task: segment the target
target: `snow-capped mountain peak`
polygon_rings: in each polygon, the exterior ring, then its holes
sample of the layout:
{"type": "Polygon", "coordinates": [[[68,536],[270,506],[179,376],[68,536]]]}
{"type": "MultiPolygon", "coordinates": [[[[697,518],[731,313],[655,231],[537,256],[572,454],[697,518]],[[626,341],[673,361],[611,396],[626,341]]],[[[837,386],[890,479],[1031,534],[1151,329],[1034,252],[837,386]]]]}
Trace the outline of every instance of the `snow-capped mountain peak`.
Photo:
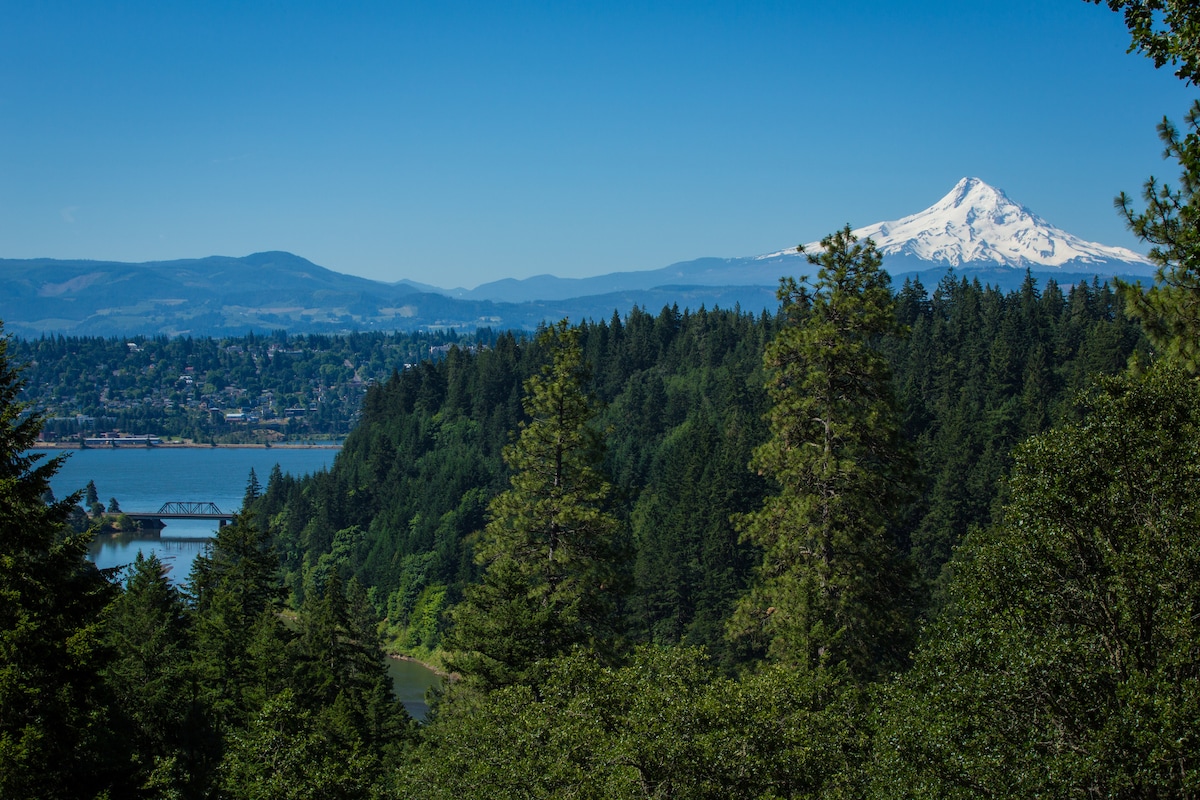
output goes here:
{"type": "MultiPolygon", "coordinates": [[[[905,256],[946,266],[1041,268],[1079,267],[1116,261],[1149,266],[1149,260],[1132,250],[1085,241],[1051,224],[1010,199],[1000,190],[977,178],[963,178],[940,200],[925,210],[898,220],[878,223],[853,231],[859,239],[871,238],[886,260],[887,256],[905,256]]],[[[817,252],[821,247],[816,242],[804,245],[807,252],[817,252]]]]}

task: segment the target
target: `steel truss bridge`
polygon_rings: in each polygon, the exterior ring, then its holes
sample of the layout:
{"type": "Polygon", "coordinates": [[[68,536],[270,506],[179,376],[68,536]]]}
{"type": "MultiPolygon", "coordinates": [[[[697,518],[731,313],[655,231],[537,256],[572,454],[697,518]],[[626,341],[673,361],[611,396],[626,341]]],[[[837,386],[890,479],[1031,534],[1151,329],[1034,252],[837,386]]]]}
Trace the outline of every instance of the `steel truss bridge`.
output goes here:
{"type": "Polygon", "coordinates": [[[194,501],[168,501],[156,512],[121,512],[134,521],[153,520],[180,519],[217,520],[221,526],[233,520],[235,514],[224,512],[212,502],[194,501]]]}

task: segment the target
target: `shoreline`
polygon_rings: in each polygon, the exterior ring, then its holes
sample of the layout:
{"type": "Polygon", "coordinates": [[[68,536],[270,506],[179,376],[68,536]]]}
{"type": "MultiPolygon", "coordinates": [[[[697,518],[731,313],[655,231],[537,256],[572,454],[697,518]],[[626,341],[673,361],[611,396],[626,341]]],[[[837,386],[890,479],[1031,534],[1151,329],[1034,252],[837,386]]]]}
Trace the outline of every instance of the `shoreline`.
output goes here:
{"type": "Polygon", "coordinates": [[[455,680],[459,677],[453,673],[449,673],[421,660],[411,656],[395,653],[385,653],[388,658],[417,664],[427,670],[444,680],[455,680]]]}
{"type": "Polygon", "coordinates": [[[69,451],[90,450],[103,452],[119,450],[191,449],[341,449],[343,444],[314,444],[286,443],[269,445],[245,443],[246,444],[230,443],[206,444],[186,443],[162,443],[153,445],[137,444],[110,446],[95,446],[81,447],[78,442],[37,442],[30,450],[64,450],[69,451]]]}

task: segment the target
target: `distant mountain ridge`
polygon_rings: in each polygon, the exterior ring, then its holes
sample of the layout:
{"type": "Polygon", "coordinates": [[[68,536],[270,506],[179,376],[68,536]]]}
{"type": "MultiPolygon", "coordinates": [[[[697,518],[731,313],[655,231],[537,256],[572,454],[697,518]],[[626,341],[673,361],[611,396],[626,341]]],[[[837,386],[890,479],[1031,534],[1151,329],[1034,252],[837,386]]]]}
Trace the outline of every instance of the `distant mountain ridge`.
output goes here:
{"type": "Polygon", "coordinates": [[[337,331],[378,328],[408,328],[404,320],[420,317],[424,325],[445,317],[459,322],[458,315],[469,310],[473,318],[491,317],[489,303],[473,303],[468,306],[435,293],[423,293],[405,284],[388,284],[335,272],[287,252],[262,252],[239,258],[223,256],[137,264],[97,261],[67,261],[48,259],[0,260],[0,315],[8,332],[28,336],[43,333],[65,333],[100,336],[133,334],[202,335],[283,329],[294,331],[337,331]]]}
{"type": "MultiPolygon", "coordinates": [[[[804,256],[792,248],[754,257],[695,259],[658,269],[620,272],[585,278],[561,278],[550,275],[493,281],[471,289],[443,289],[407,280],[386,283],[339,273],[286,252],[263,252],[239,258],[223,256],[137,264],[115,262],[0,259],[0,316],[7,331],[24,336],[62,333],[82,335],[218,335],[251,331],[334,332],[452,327],[465,330],[483,326],[526,329],[559,317],[603,319],[637,305],[654,310],[670,304],[691,308],[738,305],[752,311],[775,308],[774,291],[780,277],[813,273],[804,256]]],[[[1063,284],[1099,277],[1144,277],[1153,273],[1152,263],[1131,250],[1084,241],[1054,226],[977,178],[962,178],[945,197],[917,214],[856,229],[859,238],[871,238],[884,256],[884,266],[897,282],[909,274],[931,286],[950,269],[1007,289],[1019,285],[1028,269],[1041,281],[1051,276],[1063,284]]],[[[810,253],[820,248],[817,242],[804,245],[810,253]]]]}
{"type": "MultiPolygon", "coordinates": [[[[1043,279],[1052,275],[1065,284],[1097,275],[1105,279],[1115,276],[1144,277],[1154,273],[1150,260],[1132,250],[1088,242],[1053,225],[1007,197],[1005,193],[976,178],[962,178],[945,197],[917,214],[856,229],[854,233],[861,239],[871,238],[884,256],[884,266],[895,279],[914,274],[939,278],[948,269],[979,274],[983,280],[1007,287],[1020,283],[1027,268],[1043,279]]],[[[792,247],[758,256],[737,258],[701,258],[654,270],[615,273],[591,278],[571,279],[544,275],[522,280],[506,279],[481,285],[472,290],[452,292],[455,297],[523,302],[535,299],[565,299],[609,291],[644,290],[666,286],[775,286],[782,275],[808,274],[812,271],[805,258],[792,247]]],[[[806,252],[819,252],[819,241],[805,244],[806,252]]]]}

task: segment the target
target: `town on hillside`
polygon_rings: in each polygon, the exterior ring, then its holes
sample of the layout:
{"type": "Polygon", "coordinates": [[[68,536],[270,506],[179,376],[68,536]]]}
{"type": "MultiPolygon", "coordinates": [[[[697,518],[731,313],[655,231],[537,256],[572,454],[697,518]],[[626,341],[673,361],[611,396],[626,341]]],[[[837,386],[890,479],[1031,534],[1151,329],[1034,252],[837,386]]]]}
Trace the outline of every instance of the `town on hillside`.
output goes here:
{"type": "Polygon", "coordinates": [[[424,361],[444,359],[454,347],[468,349],[488,340],[491,332],[483,331],[466,338],[450,332],[329,335],[275,335],[226,338],[129,338],[71,337],[13,338],[10,352],[14,363],[22,364],[23,400],[45,419],[41,443],[83,447],[140,447],[187,444],[281,444],[343,438],[355,425],[366,389],[424,361]]]}

